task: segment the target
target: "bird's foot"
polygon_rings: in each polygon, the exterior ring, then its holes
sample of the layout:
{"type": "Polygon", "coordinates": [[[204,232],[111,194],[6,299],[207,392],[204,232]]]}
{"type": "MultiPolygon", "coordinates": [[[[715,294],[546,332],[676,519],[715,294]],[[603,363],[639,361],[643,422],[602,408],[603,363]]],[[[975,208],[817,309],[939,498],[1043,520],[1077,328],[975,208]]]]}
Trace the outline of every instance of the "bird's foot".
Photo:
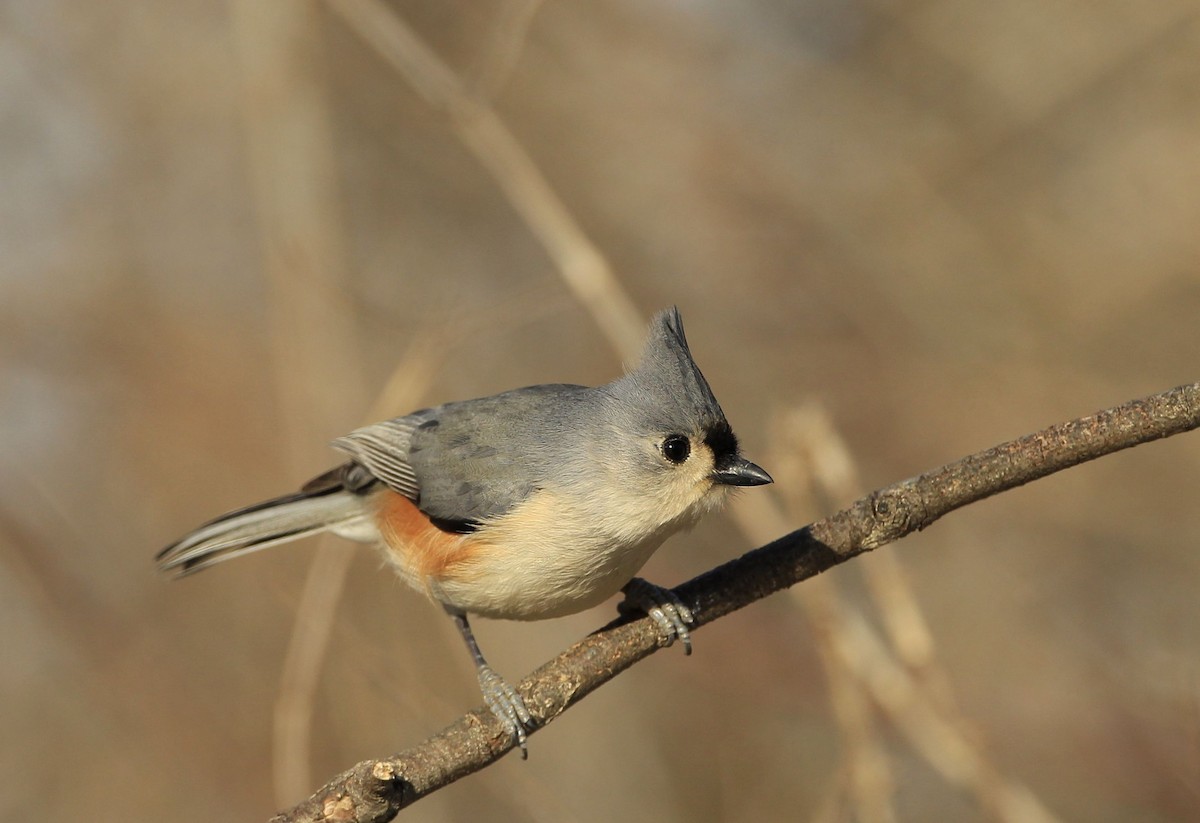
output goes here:
{"type": "Polygon", "coordinates": [[[691,611],[681,599],[670,590],[635,577],[622,589],[625,599],[617,606],[620,613],[629,613],[633,611],[642,611],[652,618],[666,639],[666,645],[672,645],[675,639],[679,639],[684,647],[685,654],[690,655],[692,650],[691,640],[688,626],[694,622],[694,617],[691,611]]]}
{"type": "Polygon", "coordinates": [[[522,760],[528,758],[526,730],[534,727],[534,721],[518,692],[488,665],[481,665],[478,669],[478,679],[485,703],[492,712],[501,722],[511,737],[514,745],[520,748],[522,760]]]}

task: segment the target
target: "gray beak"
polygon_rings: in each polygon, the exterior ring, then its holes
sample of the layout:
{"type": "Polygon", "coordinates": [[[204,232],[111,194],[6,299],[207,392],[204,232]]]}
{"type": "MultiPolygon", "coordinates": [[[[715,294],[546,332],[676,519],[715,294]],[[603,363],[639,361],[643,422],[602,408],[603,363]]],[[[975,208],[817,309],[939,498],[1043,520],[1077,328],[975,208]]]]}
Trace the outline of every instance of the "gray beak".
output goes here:
{"type": "Polygon", "coordinates": [[[767,472],[757,465],[738,455],[732,455],[721,460],[719,465],[714,471],[711,476],[714,481],[725,485],[745,487],[769,484],[774,481],[767,472]]]}

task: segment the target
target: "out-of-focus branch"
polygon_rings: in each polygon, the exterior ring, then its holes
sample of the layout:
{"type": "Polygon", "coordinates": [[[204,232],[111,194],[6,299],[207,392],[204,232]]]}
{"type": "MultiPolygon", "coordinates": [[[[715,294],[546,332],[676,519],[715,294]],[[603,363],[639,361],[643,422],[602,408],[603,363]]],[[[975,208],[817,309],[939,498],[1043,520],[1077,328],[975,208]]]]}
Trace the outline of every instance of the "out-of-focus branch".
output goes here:
{"type": "MultiPolygon", "coordinates": [[[[697,628],[854,557],[926,527],[955,509],[1098,457],[1200,427],[1200,382],[1131,402],[1031,434],[869,494],[847,508],[695,578],[674,590],[694,612],[697,628]]],[[[366,761],[337,777],[300,805],[273,818],[273,823],[334,820],[379,822],[390,820],[402,808],[461,777],[491,764],[512,747],[511,738],[486,708],[480,707],[417,747],[383,760],[366,761]]],[[[651,619],[617,620],[570,648],[523,680],[518,688],[539,725],[545,725],[596,688],[658,649],[663,641],[651,619]]]]}
{"type": "MultiPolygon", "coordinates": [[[[352,307],[343,299],[348,278],[345,245],[339,218],[333,139],[325,91],[315,0],[281,3],[234,0],[229,6],[240,75],[242,107],[247,139],[249,176],[263,254],[262,271],[269,285],[267,303],[281,424],[287,440],[289,462],[296,472],[307,465],[308,450],[346,422],[348,412],[361,408],[366,401],[352,307]]],[[[337,603],[353,551],[345,545],[324,545],[317,551],[307,577],[274,711],[273,766],[276,798],[281,804],[301,795],[311,783],[309,764],[312,706],[329,631],[320,614],[337,603]]]]}
{"type": "Polygon", "coordinates": [[[407,80],[428,103],[447,114],[459,138],[487,170],[557,266],[567,287],[598,321],[606,337],[617,345],[622,358],[631,359],[637,355],[644,332],[641,314],[616,279],[603,254],[595,247],[511,131],[482,99],[469,92],[454,72],[381,0],[326,0],[327,6],[407,80]]]}
{"type": "Polygon", "coordinates": [[[495,29],[475,63],[474,69],[467,74],[466,83],[471,95],[480,100],[491,100],[504,87],[515,68],[533,19],[545,0],[510,0],[501,6],[495,29]]]}
{"type": "MultiPolygon", "coordinates": [[[[843,594],[835,576],[822,575],[788,591],[790,601],[805,614],[812,630],[813,646],[826,678],[828,699],[842,745],[838,779],[827,782],[827,795],[813,818],[814,823],[832,823],[850,818],[863,823],[893,823],[897,818],[895,807],[895,780],[885,736],[866,686],[836,651],[839,626],[849,608],[843,605],[843,594]]],[[[824,410],[811,402],[774,416],[768,441],[772,447],[763,456],[776,481],[771,494],[749,495],[729,510],[740,531],[753,543],[764,543],[791,529],[792,524],[818,518],[861,496],[864,490],[857,486],[853,459],[824,410]]],[[[876,555],[889,554],[889,546],[876,555]]]]}
{"type": "MultiPolygon", "coordinates": [[[[981,807],[1002,823],[1049,823],[1057,819],[1032,790],[991,762],[979,735],[957,708],[950,680],[937,661],[933,634],[906,579],[894,546],[875,552],[871,563],[859,564],[887,635],[884,640],[858,610],[845,603],[833,576],[822,575],[788,592],[813,623],[817,651],[826,672],[831,703],[844,740],[843,767],[846,778],[831,784],[826,820],[839,820],[837,799],[844,794],[852,805],[853,816],[865,823],[895,820],[888,754],[871,708],[876,706],[914,750],[950,784],[975,796],[981,807]]],[[[850,501],[862,493],[852,455],[824,410],[811,403],[779,416],[770,439],[777,451],[770,456],[779,495],[791,502],[787,515],[769,494],[746,499],[754,504],[733,510],[740,529],[758,543],[787,530],[789,523],[806,518],[804,500],[821,500],[821,512],[834,509],[833,501],[850,501]]]]}

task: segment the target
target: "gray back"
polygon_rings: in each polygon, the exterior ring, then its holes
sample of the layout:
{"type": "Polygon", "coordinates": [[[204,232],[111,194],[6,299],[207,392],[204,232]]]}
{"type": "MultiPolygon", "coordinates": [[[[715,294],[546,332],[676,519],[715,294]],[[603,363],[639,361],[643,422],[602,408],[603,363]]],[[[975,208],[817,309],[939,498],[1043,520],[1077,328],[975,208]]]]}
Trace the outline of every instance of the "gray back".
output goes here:
{"type": "Polygon", "coordinates": [[[699,432],[725,422],[724,415],[709,386],[692,359],[678,311],[672,308],[655,315],[639,365],[617,381],[598,388],[561,384],[531,386],[488,397],[449,403],[357,430],[333,443],[395,490],[415,500],[425,514],[451,525],[467,525],[503,514],[538,489],[576,487],[598,479],[598,469],[614,462],[634,468],[640,438],[674,432],[699,432]]]}

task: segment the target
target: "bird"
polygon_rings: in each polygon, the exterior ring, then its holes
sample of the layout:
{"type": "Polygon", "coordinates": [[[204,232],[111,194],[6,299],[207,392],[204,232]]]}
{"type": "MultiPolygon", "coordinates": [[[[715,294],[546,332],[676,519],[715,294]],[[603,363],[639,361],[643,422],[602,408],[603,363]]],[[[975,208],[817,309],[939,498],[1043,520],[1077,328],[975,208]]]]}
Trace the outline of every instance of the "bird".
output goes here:
{"type": "Polygon", "coordinates": [[[229,559],[324,532],[377,547],[402,580],[441,606],[455,622],[473,659],[484,701],[525,758],[527,733],[536,726],[519,693],[486,662],[472,631],[468,616],[524,621],[554,618],[580,612],[624,592],[623,608],[642,609],[651,616],[669,644],[678,638],[689,654],[691,611],[669,591],[635,576],[665,540],[721,506],[735,489],[772,483],[771,475],[741,454],[738,439],[690,351],[679,311],[673,306],[653,316],[640,359],[618,379],[598,387],[563,384],[532,385],[477,399],[449,402],[354,430],[331,443],[349,459],[292,493],[226,513],[202,525],[160,551],[156,559],[161,570],[185,576],[229,559]]]}

